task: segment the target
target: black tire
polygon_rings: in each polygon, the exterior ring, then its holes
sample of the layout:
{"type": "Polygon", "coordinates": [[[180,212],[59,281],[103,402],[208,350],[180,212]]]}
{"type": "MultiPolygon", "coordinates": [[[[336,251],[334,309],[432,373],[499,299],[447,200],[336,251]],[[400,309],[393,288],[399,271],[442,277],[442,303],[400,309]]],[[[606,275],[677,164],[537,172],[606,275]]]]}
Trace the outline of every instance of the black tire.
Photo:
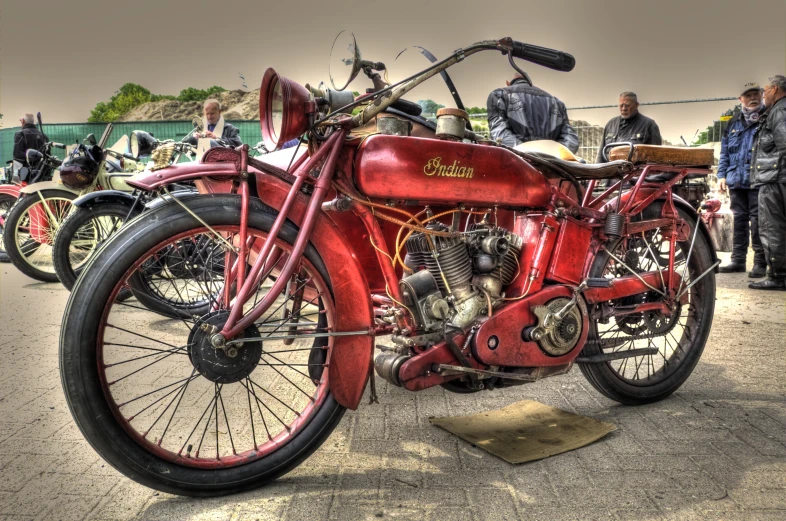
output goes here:
{"type": "Polygon", "coordinates": [[[47,201],[52,201],[53,209],[56,218],[63,222],[71,206],[67,201],[72,201],[78,196],[70,191],[52,189],[28,194],[18,200],[9,213],[3,231],[3,241],[9,258],[16,268],[29,277],[44,282],[59,282],[51,257],[51,247],[56,229],[48,228],[48,243],[37,242],[28,234],[24,230],[28,223],[31,209],[36,205],[41,205],[41,197],[47,201]]]}
{"type": "MultiPolygon", "coordinates": [[[[713,319],[715,296],[715,274],[711,271],[688,291],[690,303],[681,306],[672,319],[667,316],[667,323],[673,324],[666,335],[657,338],[623,342],[609,347],[617,351],[646,347],[656,347],[660,350],[656,356],[630,358],[610,362],[591,364],[578,364],[581,371],[593,387],[608,398],[624,404],[639,405],[660,401],[675,392],[687,379],[698,363],[708,338],[713,319]],[[641,378],[639,374],[642,364],[647,368],[647,377],[641,378]],[[685,326],[681,331],[676,328],[684,318],[685,326]],[[625,377],[635,369],[635,378],[625,377]],[[670,345],[673,340],[676,346],[670,345]]],[[[705,272],[712,264],[711,246],[699,230],[696,237],[687,277],[693,280],[705,272]]],[[[596,258],[591,268],[590,277],[600,278],[607,274],[610,258],[604,249],[596,258]]],[[[697,223],[695,218],[679,208],[680,216],[689,223],[691,232],[689,240],[683,243],[677,243],[677,249],[687,258],[693,232],[697,223]]],[[[613,330],[599,331],[605,327],[598,321],[591,320],[588,341],[597,340],[610,331],[611,335],[604,338],[613,338],[613,330]]],[[[662,203],[655,203],[643,212],[643,219],[660,218],[662,203]]],[[[592,356],[603,352],[598,343],[587,343],[582,352],[582,356],[592,356]]],[[[608,244],[608,250],[613,252],[622,245],[624,239],[618,239],[608,244]]],[[[646,301],[653,301],[658,295],[653,292],[641,296],[646,301]]],[[[678,274],[682,274],[682,268],[675,268],[678,274]]],[[[650,329],[644,328],[642,332],[647,333],[650,329]]],[[[657,265],[654,260],[649,266],[657,265]]]]}
{"type": "MultiPolygon", "coordinates": [[[[104,355],[98,353],[99,345],[106,345],[102,339],[104,318],[109,316],[112,296],[131,269],[167,240],[202,227],[195,219],[176,205],[169,205],[145,214],[146,218],[138,219],[121,229],[109,243],[96,254],[90,266],[77,281],[66,308],[61,332],[59,357],[61,378],[67,402],[78,427],[95,450],[116,469],[141,484],[168,493],[191,496],[217,496],[251,489],[271,481],[293,469],[318,448],[338,424],[345,411],[334,399],[328,388],[322,398],[310,413],[309,420],[279,448],[247,463],[238,463],[230,468],[210,469],[183,465],[146,449],[137,439],[133,438],[116,417],[105,393],[98,364],[104,355]]],[[[212,227],[237,226],[240,216],[239,196],[203,196],[187,201],[189,208],[212,227]]],[[[271,228],[275,218],[259,200],[252,199],[248,227],[265,232],[271,228]]],[[[324,263],[313,245],[308,245],[303,256],[324,281],[326,294],[330,294],[330,283],[324,263]]],[[[287,222],[278,237],[282,243],[293,244],[298,234],[297,227],[287,222]]]]}
{"type": "Polygon", "coordinates": [[[3,235],[4,223],[7,216],[13,206],[16,202],[17,198],[9,194],[0,194],[0,222],[0,247],[0,262],[7,263],[11,261],[5,250],[3,235]]]}
{"type": "Polygon", "coordinates": [[[105,237],[101,237],[98,244],[92,249],[85,249],[86,255],[80,259],[72,258],[71,249],[75,238],[85,226],[89,226],[101,218],[112,219],[112,225],[121,223],[128,215],[130,209],[128,205],[117,203],[106,203],[97,206],[84,208],[77,208],[66,218],[56,234],[52,254],[55,271],[61,283],[68,289],[72,289],[80,273],[87,265],[92,256],[108,238],[116,232],[115,228],[109,229],[93,224],[93,228],[101,228],[100,232],[104,233],[105,237]],[[77,260],[81,261],[75,267],[73,263],[77,260]]]}

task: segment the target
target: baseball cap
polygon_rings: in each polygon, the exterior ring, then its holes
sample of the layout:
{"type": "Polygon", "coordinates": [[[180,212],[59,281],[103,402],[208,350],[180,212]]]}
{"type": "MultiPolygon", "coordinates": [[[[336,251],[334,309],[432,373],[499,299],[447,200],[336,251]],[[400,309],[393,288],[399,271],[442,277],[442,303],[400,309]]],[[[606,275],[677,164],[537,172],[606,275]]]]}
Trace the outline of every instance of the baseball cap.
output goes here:
{"type": "Polygon", "coordinates": [[[750,83],[746,83],[743,87],[741,92],[740,95],[741,96],[748,92],[748,91],[755,90],[761,91],[762,89],[758,83],[752,82],[750,83]]]}

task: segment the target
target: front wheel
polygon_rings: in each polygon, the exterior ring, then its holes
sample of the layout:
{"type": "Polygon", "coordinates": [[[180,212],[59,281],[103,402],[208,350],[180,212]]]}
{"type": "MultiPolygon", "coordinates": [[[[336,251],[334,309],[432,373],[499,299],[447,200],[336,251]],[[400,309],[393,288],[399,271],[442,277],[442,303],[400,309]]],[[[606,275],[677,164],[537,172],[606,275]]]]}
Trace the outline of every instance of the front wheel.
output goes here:
{"type": "MultiPolygon", "coordinates": [[[[684,277],[683,288],[694,282],[687,292],[687,303],[678,304],[669,315],[656,311],[614,316],[601,320],[591,320],[587,343],[582,352],[582,357],[645,348],[657,348],[657,354],[627,358],[601,363],[579,364],[581,371],[594,388],[612,400],[631,405],[646,404],[664,399],[678,389],[687,379],[699,361],[711,329],[715,298],[715,273],[711,270],[705,274],[712,265],[712,250],[703,233],[696,233],[693,251],[689,252],[694,230],[699,224],[694,217],[679,208],[680,217],[688,223],[690,228],[689,241],[677,243],[675,254],[675,272],[684,277]]],[[[609,242],[592,264],[590,278],[614,278],[631,274],[628,269],[615,261],[606,251],[610,251],[630,268],[638,272],[663,270],[665,279],[668,266],[663,266],[662,258],[669,259],[670,242],[657,230],[645,233],[642,237],[624,238],[609,242]]],[[[650,292],[596,305],[609,307],[628,306],[658,301],[663,297],[656,292],[650,292]]],[[[657,203],[644,210],[642,219],[655,219],[661,216],[662,203],[657,203]]]]}
{"type": "MultiPolygon", "coordinates": [[[[329,387],[330,344],[314,334],[335,328],[330,280],[322,258],[312,245],[306,247],[295,284],[287,287],[267,313],[242,333],[244,338],[261,338],[244,342],[233,351],[213,348],[209,332],[224,325],[228,312],[222,299],[212,301],[211,310],[200,317],[177,317],[115,300],[129,279],[160,262],[161,252],[181,252],[196,245],[208,246],[182,266],[181,283],[187,279],[196,287],[203,286],[205,274],[217,270],[210,253],[233,241],[240,228],[240,198],[235,196],[200,196],[185,203],[210,229],[175,205],[162,207],[125,226],[96,254],[90,266],[77,281],[66,309],[60,340],[60,369],[65,395],[76,424],[95,450],[111,465],[138,483],[169,493],[194,496],[214,496],[242,491],[264,484],[293,469],[321,445],[342,418],[345,409],[335,401],[329,387]]],[[[269,293],[272,277],[287,259],[299,231],[292,223],[285,223],[274,246],[279,253],[251,295],[250,305],[269,293]]],[[[252,200],[247,229],[257,247],[265,242],[275,218],[258,200],[252,200]]],[[[172,283],[172,291],[183,292],[183,287],[172,283]]]]}
{"type": "Polygon", "coordinates": [[[29,277],[44,282],[58,282],[52,258],[52,246],[58,229],[73,208],[72,202],[77,196],[72,192],[54,189],[40,191],[28,194],[18,200],[8,214],[3,231],[3,241],[9,258],[16,268],[29,277]]]}
{"type": "Polygon", "coordinates": [[[60,281],[67,289],[71,290],[83,268],[87,265],[92,256],[120,227],[128,216],[130,208],[127,204],[107,203],[95,207],[81,208],[76,208],[61,225],[54,240],[52,256],[55,271],[60,281]]]}

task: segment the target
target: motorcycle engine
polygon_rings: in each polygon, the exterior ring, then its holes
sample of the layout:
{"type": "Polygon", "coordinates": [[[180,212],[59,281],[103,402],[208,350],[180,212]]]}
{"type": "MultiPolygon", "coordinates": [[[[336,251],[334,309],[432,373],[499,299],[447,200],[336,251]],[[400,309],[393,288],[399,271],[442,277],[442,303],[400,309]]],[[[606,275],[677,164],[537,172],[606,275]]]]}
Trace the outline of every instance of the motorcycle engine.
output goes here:
{"type": "MultiPolygon", "coordinates": [[[[420,334],[443,330],[445,323],[463,329],[478,316],[487,313],[488,307],[501,298],[502,288],[514,279],[518,272],[518,260],[522,239],[509,231],[486,223],[472,225],[461,236],[449,237],[413,233],[406,243],[407,252],[405,263],[416,272],[400,280],[400,287],[405,303],[413,314],[420,334]]],[[[446,225],[436,222],[428,225],[429,230],[440,231],[450,231],[446,225]]]]}

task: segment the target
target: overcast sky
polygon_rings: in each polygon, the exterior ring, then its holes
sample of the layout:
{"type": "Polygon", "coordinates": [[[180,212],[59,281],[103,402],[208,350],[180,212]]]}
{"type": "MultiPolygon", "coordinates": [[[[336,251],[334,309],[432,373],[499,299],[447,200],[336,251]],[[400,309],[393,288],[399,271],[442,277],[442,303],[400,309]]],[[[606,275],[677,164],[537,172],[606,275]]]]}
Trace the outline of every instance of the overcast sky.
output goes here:
{"type": "MultiPolygon", "coordinates": [[[[107,100],[121,84],[134,81],[159,94],[176,94],[187,86],[203,88],[216,84],[231,89],[242,87],[238,73],[243,73],[250,88],[257,88],[264,70],[270,66],[299,83],[327,81],[330,45],[342,28],[354,32],[364,58],[387,63],[392,81],[427,65],[425,59],[410,50],[396,62],[395,56],[407,46],[422,45],[439,57],[480,40],[507,37],[572,53],[578,62],[572,73],[559,73],[530,64],[523,65],[537,85],[562,99],[568,107],[615,103],[620,91],[635,90],[641,101],[670,100],[735,96],[746,81],[766,82],[767,77],[786,70],[786,0],[747,0],[743,2],[676,0],[503,0],[466,3],[456,0],[340,1],[318,0],[271,2],[256,0],[224,0],[214,3],[167,0],[103,1],[3,0],[0,9],[0,111],[5,115],[3,126],[15,126],[20,113],[41,111],[45,122],[84,122],[97,102],[107,100]]],[[[489,52],[476,55],[449,70],[466,106],[484,106],[488,93],[513,75],[505,57],[489,52]]],[[[686,105],[645,107],[641,111],[657,120],[665,138],[676,142],[681,134],[690,140],[698,126],[706,126],[734,103],[716,102],[686,105]]],[[[453,103],[440,78],[433,78],[410,94],[412,100],[431,98],[450,107],[453,103]]],[[[571,111],[571,118],[602,124],[618,113],[613,109],[571,111]]],[[[362,76],[350,88],[363,91],[370,83],[362,76]]]]}

